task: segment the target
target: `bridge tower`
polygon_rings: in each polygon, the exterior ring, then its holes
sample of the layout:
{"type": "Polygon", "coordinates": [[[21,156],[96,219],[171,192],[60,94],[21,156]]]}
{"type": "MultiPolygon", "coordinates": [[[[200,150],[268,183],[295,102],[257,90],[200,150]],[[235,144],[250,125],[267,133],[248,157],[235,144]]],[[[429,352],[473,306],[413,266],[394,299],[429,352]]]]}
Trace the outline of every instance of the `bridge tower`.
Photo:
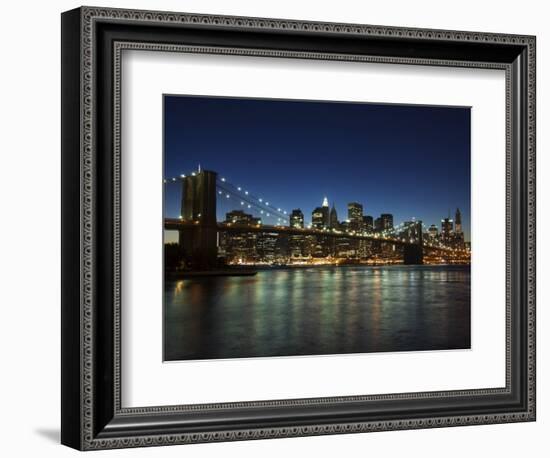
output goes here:
{"type": "Polygon", "coordinates": [[[404,265],[423,265],[423,241],[422,222],[418,221],[416,224],[416,231],[417,244],[410,244],[405,245],[403,253],[404,257],[404,265]]]}
{"type": "Polygon", "coordinates": [[[208,270],[216,267],[217,249],[216,189],[216,182],[217,172],[202,170],[194,175],[183,177],[182,184],[181,216],[186,221],[194,223],[192,227],[180,230],[179,235],[179,244],[183,249],[186,263],[190,265],[195,270],[208,270]]]}

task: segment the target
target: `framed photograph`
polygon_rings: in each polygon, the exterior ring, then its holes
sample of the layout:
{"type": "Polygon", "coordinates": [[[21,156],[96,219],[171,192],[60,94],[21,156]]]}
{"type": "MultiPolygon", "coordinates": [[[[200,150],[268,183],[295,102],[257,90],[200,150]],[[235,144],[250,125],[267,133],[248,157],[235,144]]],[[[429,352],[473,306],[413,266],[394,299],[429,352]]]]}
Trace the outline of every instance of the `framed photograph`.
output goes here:
{"type": "Polygon", "coordinates": [[[62,14],[62,444],[84,450],[529,421],[535,420],[535,37],[527,36],[83,7],[62,14]]]}

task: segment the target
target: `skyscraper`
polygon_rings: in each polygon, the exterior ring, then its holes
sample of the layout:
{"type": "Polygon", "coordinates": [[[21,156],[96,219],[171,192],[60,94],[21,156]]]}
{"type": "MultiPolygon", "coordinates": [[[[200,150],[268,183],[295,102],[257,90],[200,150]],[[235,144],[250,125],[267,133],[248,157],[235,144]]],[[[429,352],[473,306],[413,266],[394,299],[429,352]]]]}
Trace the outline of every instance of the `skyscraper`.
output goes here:
{"type": "Polygon", "coordinates": [[[330,223],[329,206],[327,197],[324,197],[323,203],[321,207],[317,207],[313,210],[312,215],[312,227],[318,229],[324,229],[329,227],[330,223]]]}
{"type": "Polygon", "coordinates": [[[324,227],[329,229],[330,225],[330,214],[328,198],[325,196],[322,204],[324,219],[324,227]]]}
{"type": "Polygon", "coordinates": [[[455,247],[460,249],[464,249],[465,246],[464,241],[464,235],[462,230],[461,215],[459,208],[456,209],[455,218],[454,244],[455,247]]]}
{"type": "Polygon", "coordinates": [[[380,219],[381,217],[382,222],[382,226],[383,230],[389,230],[393,229],[394,225],[393,220],[393,215],[391,214],[381,214],[380,219]]]}
{"type": "MultiPolygon", "coordinates": [[[[364,228],[363,213],[363,205],[357,202],[350,202],[348,205],[348,227],[351,232],[363,232],[364,228]]],[[[354,240],[349,240],[349,254],[354,258],[364,257],[366,245],[366,241],[354,240]]]]}
{"type": "Polygon", "coordinates": [[[290,227],[295,228],[303,228],[304,226],[304,217],[303,212],[299,209],[295,209],[291,211],[290,220],[290,227]]]}
{"type": "Polygon", "coordinates": [[[316,207],[313,211],[311,217],[311,224],[313,228],[318,229],[323,229],[325,226],[325,219],[323,209],[323,207],[316,207]]]}
{"type": "MultiPolygon", "coordinates": [[[[229,263],[250,263],[258,260],[258,244],[259,234],[251,232],[243,232],[233,233],[221,232],[219,241],[220,245],[220,251],[225,253],[226,258],[229,263]]],[[[234,210],[226,214],[225,222],[238,225],[243,225],[254,226],[260,224],[260,219],[248,214],[241,210],[234,210]]]]}
{"type": "MultiPolygon", "coordinates": [[[[309,254],[307,239],[305,235],[298,234],[294,234],[289,236],[288,241],[288,246],[290,254],[291,259],[298,260],[308,256],[309,254]]],[[[295,209],[291,211],[290,220],[290,227],[299,229],[304,227],[304,217],[303,212],[299,209],[295,209]]]]}
{"type": "Polygon", "coordinates": [[[277,247],[277,243],[279,239],[279,235],[276,233],[262,233],[257,235],[256,248],[257,257],[258,261],[270,263],[274,262],[277,258],[278,252],[277,247]]]}
{"type": "Polygon", "coordinates": [[[374,230],[377,232],[381,232],[383,228],[383,223],[381,217],[379,217],[375,219],[374,224],[374,230]]]}
{"type": "MultiPolygon", "coordinates": [[[[327,197],[324,197],[322,206],[314,209],[312,213],[312,227],[316,229],[328,229],[330,226],[330,214],[329,205],[327,197]]],[[[326,237],[316,235],[311,237],[310,244],[311,255],[314,257],[325,257],[330,253],[328,240],[326,237]]]]}
{"type": "Polygon", "coordinates": [[[452,244],[453,240],[453,220],[448,217],[441,220],[441,242],[445,245],[449,246],[452,244]]]}
{"type": "Polygon", "coordinates": [[[364,229],[368,232],[372,232],[374,229],[374,221],[372,216],[370,215],[365,215],[363,218],[364,229]]]}
{"type": "Polygon", "coordinates": [[[455,218],[455,232],[458,233],[462,233],[462,232],[461,213],[459,209],[459,208],[456,209],[455,218]]]}
{"type": "Polygon", "coordinates": [[[356,231],[363,231],[363,208],[362,204],[356,202],[352,202],[348,204],[348,214],[349,226],[351,230],[356,231]]]}
{"type": "Polygon", "coordinates": [[[391,214],[381,214],[380,217],[375,220],[375,230],[378,232],[385,231],[393,229],[393,215],[391,214]]]}
{"type": "Polygon", "coordinates": [[[428,234],[430,238],[430,240],[434,241],[437,240],[438,236],[438,231],[439,233],[437,226],[434,224],[433,224],[429,227],[428,232],[428,234]]]}
{"type": "Polygon", "coordinates": [[[339,228],[339,223],[336,209],[334,204],[334,202],[330,211],[329,220],[329,227],[335,229],[339,228]]]}

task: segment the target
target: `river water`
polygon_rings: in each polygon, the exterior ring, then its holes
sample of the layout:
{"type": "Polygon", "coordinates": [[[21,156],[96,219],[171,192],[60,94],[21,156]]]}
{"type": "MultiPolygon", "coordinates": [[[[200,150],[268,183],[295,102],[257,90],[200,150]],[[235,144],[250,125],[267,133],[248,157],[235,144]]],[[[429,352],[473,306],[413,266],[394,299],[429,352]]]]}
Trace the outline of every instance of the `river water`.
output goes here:
{"type": "Polygon", "coordinates": [[[321,267],[262,270],[252,277],[224,277],[194,278],[165,282],[164,344],[165,360],[179,360],[333,354],[454,349],[470,348],[470,266],[398,266],[376,267],[349,266],[345,267],[321,267]]]}

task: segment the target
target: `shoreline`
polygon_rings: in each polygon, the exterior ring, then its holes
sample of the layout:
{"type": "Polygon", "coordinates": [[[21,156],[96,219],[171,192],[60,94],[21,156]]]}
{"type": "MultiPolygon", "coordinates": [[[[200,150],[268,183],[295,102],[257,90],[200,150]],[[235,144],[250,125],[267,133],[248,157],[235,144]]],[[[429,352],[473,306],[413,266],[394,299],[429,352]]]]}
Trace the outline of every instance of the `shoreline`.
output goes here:
{"type": "Polygon", "coordinates": [[[335,268],[360,267],[366,268],[387,267],[435,267],[439,266],[444,267],[453,267],[455,266],[470,267],[471,263],[442,264],[418,264],[414,265],[400,264],[358,264],[351,263],[347,264],[330,264],[308,265],[279,265],[275,266],[259,265],[246,265],[247,268],[258,270],[288,270],[299,269],[320,268],[324,268],[328,267],[335,268]]]}
{"type": "Polygon", "coordinates": [[[206,271],[168,272],[165,273],[165,280],[175,280],[187,278],[201,278],[229,276],[255,276],[258,272],[288,270],[298,270],[314,268],[314,269],[329,268],[346,268],[353,267],[370,268],[395,267],[471,267],[471,264],[462,263],[450,264],[420,264],[416,265],[394,264],[331,264],[309,265],[275,265],[277,266],[261,265],[233,266],[206,271]]]}

